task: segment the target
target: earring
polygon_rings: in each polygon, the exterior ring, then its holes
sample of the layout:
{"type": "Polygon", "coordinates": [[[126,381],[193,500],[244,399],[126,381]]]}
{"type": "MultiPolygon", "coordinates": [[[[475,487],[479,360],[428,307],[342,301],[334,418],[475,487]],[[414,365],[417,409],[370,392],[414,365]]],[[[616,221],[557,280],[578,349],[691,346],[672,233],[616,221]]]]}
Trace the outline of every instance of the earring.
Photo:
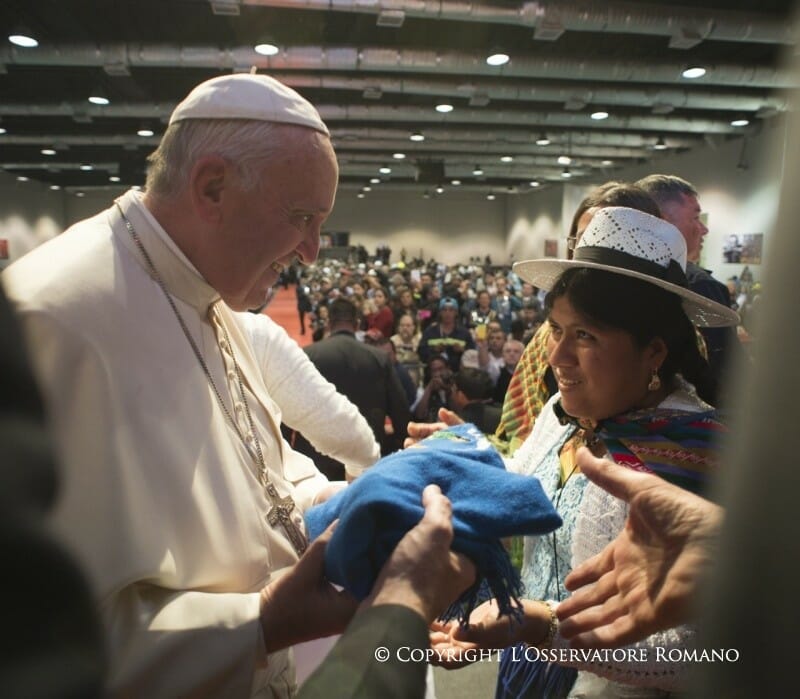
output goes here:
{"type": "Polygon", "coordinates": [[[649,383],[647,387],[650,392],[658,391],[661,386],[661,380],[657,372],[657,369],[653,369],[651,378],[649,383]]]}

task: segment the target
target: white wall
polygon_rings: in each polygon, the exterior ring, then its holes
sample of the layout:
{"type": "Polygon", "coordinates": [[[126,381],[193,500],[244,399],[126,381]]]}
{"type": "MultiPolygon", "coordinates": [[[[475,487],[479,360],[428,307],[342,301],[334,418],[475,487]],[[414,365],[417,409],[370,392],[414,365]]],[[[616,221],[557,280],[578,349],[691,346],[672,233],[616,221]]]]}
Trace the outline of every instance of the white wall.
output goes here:
{"type": "MultiPolygon", "coordinates": [[[[325,230],[351,232],[351,244],[362,244],[371,252],[379,245],[390,245],[395,261],[404,247],[410,257],[421,254],[447,263],[466,262],[470,257],[490,255],[496,263],[544,256],[544,240],[558,239],[558,255],[565,254],[564,237],[575,207],[589,187],[607,179],[632,180],[657,172],[682,176],[697,186],[702,207],[709,214],[709,230],[701,262],[723,280],[741,273],[742,266],[723,263],[722,246],[728,234],[764,233],[764,255],[768,251],[770,234],[775,217],[782,169],[783,118],[764,121],[761,133],[748,140],[745,157],[748,169],[739,169],[743,139],[711,141],[704,147],[682,154],[655,155],[649,163],[608,171],[605,178],[586,184],[554,184],[526,194],[498,194],[496,201],[487,201],[484,193],[448,188],[444,194],[424,199],[419,192],[393,189],[388,185],[375,186],[365,199],[357,199],[354,190],[342,190],[325,230]]],[[[12,260],[70,225],[107,207],[122,191],[118,189],[89,190],[83,199],[63,192],[53,192],[37,182],[18,183],[14,177],[0,173],[0,238],[8,239],[12,260]]],[[[762,266],[750,266],[755,279],[762,279],[762,266]]]]}
{"type": "Polygon", "coordinates": [[[354,245],[362,244],[371,254],[378,245],[388,244],[391,248],[393,261],[399,259],[401,249],[405,248],[409,257],[433,258],[448,264],[468,261],[471,256],[479,256],[482,260],[488,253],[494,261],[502,262],[508,259],[506,247],[506,195],[498,195],[496,200],[488,201],[483,194],[460,191],[451,186],[444,194],[425,199],[420,192],[383,188],[379,184],[363,199],[358,199],[354,190],[339,191],[333,212],[325,225],[325,230],[350,232],[350,243],[354,245]]]}
{"type": "Polygon", "coordinates": [[[66,219],[64,209],[64,194],[59,191],[52,191],[46,186],[34,181],[18,182],[16,177],[0,172],[0,240],[7,241],[8,259],[0,259],[0,270],[33,248],[58,234],[63,230],[66,219]]]}

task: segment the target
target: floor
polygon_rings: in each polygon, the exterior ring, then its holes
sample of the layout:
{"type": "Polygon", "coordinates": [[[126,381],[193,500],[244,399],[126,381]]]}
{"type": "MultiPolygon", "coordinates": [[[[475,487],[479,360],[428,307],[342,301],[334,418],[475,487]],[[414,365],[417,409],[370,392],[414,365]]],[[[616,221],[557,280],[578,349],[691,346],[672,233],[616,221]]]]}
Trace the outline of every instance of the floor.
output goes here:
{"type": "Polygon", "coordinates": [[[306,317],[306,334],[301,336],[300,331],[299,317],[297,309],[297,300],[294,286],[290,286],[287,290],[282,287],[275,287],[274,295],[263,312],[284,328],[290,336],[297,341],[300,346],[305,346],[312,343],[308,313],[306,317]]]}

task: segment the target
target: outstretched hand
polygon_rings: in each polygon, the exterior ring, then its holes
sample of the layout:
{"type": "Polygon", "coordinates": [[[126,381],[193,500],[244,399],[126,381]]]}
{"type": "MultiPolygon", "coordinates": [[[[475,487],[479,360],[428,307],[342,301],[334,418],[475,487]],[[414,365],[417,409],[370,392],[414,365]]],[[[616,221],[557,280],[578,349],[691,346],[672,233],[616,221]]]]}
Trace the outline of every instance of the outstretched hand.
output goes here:
{"type": "Polygon", "coordinates": [[[409,435],[404,442],[404,449],[414,445],[438,431],[448,427],[458,425],[464,422],[456,413],[445,408],[440,408],[438,412],[439,422],[429,423],[425,423],[409,422],[407,429],[409,435]]]}
{"type": "Polygon", "coordinates": [[[565,580],[566,588],[576,592],[559,605],[560,633],[576,647],[613,647],[641,640],[654,632],[688,622],[691,611],[691,601],[702,577],[712,560],[724,512],[719,507],[654,475],[641,473],[595,457],[584,447],[578,451],[577,460],[582,472],[593,482],[631,506],[624,530],[604,550],[572,571],[565,580]]]}

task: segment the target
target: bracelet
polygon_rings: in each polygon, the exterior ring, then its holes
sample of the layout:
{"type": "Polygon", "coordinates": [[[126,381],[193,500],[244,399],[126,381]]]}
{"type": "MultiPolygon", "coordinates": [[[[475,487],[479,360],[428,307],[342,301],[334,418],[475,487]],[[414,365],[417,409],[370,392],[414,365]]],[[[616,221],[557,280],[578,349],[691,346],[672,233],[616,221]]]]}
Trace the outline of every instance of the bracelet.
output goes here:
{"type": "Polygon", "coordinates": [[[542,640],[536,645],[537,648],[542,649],[548,649],[552,647],[554,639],[558,630],[558,620],[553,606],[550,605],[547,601],[541,600],[536,600],[537,603],[543,605],[548,610],[549,614],[548,628],[546,633],[542,640]]]}

